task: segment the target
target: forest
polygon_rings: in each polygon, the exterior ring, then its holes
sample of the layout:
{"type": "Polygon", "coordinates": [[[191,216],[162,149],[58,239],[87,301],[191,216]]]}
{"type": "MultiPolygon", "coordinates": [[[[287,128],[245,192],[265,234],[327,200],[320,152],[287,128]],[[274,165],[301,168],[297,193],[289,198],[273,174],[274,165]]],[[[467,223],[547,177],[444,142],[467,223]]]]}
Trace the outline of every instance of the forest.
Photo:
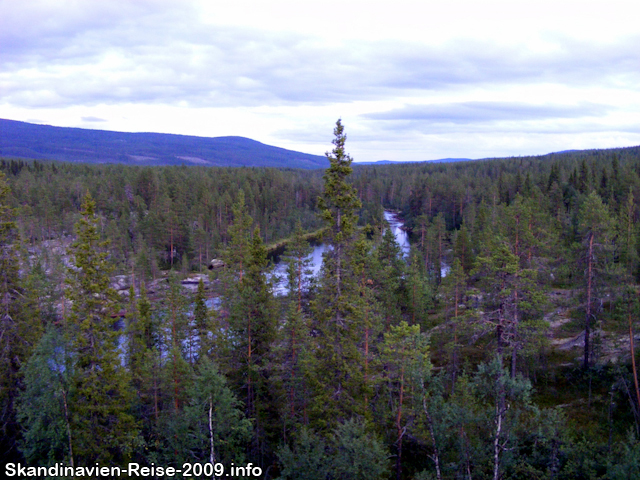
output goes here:
{"type": "MultiPolygon", "coordinates": [[[[640,147],[568,152],[539,156],[457,162],[357,166],[348,154],[344,125],[337,121],[327,170],[166,166],[151,167],[0,159],[0,464],[94,466],[213,464],[259,466],[260,478],[290,480],[379,479],[640,479],[640,392],[634,343],[640,329],[640,147]],[[396,211],[411,235],[411,252],[406,260],[384,220],[383,210],[396,211]],[[285,248],[279,260],[286,263],[287,294],[275,295],[271,272],[274,253],[285,248]],[[328,244],[319,275],[309,276],[309,236],[328,244]]],[[[192,478],[224,477],[223,472],[193,472],[192,478]]]]}

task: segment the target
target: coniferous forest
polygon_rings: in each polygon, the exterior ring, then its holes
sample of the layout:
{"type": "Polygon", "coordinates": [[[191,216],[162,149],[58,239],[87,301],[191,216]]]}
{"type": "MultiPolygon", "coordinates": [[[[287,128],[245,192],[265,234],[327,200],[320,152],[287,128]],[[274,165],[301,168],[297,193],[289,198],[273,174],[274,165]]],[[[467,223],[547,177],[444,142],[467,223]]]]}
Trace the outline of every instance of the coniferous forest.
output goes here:
{"type": "MultiPolygon", "coordinates": [[[[559,153],[543,156],[457,162],[359,166],[351,163],[343,125],[337,121],[328,170],[95,165],[0,159],[0,456],[2,464],[100,466],[180,466],[189,463],[257,466],[265,479],[333,480],[338,479],[640,479],[640,392],[634,339],[640,338],[640,147],[559,153]],[[406,259],[382,216],[385,209],[397,213],[410,233],[411,249],[406,259]],[[309,238],[327,244],[322,268],[316,276],[308,275],[309,238]],[[286,263],[286,293],[275,294],[272,262],[286,263]]],[[[213,477],[193,471],[192,478],[213,477]]]]}

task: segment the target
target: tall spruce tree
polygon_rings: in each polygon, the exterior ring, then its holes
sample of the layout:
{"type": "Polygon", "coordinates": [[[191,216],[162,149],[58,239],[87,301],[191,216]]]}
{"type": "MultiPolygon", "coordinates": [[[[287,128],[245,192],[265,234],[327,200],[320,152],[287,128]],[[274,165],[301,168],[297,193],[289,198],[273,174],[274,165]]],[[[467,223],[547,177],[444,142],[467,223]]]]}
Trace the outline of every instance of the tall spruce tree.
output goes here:
{"type": "Polygon", "coordinates": [[[333,151],[327,154],[331,164],[324,174],[324,193],[318,202],[326,226],[326,238],[330,247],[325,252],[318,293],[313,306],[315,321],[313,328],[318,332],[317,345],[314,351],[314,364],[306,379],[314,392],[311,414],[323,427],[340,419],[346,420],[351,415],[356,404],[363,406],[358,397],[362,389],[362,355],[357,346],[360,337],[364,315],[359,297],[358,279],[354,272],[351,252],[355,244],[356,213],[361,204],[354,188],[346,181],[352,170],[351,166],[352,158],[344,152],[346,137],[342,124],[339,119],[334,130],[333,151]],[[331,412],[328,416],[327,409],[331,412]]]}
{"type": "MultiPolygon", "coordinates": [[[[327,226],[326,239],[333,248],[326,253],[332,264],[331,281],[332,287],[335,291],[335,301],[338,302],[342,293],[345,274],[345,257],[353,236],[357,221],[356,214],[361,205],[354,187],[346,181],[353,170],[351,166],[352,159],[345,151],[346,136],[343,125],[339,119],[334,130],[334,149],[326,155],[330,162],[330,166],[324,173],[324,192],[318,201],[318,207],[327,226]]],[[[338,308],[336,313],[340,316],[340,309],[338,308]]]]}
{"type": "Polygon", "coordinates": [[[115,317],[119,311],[117,295],[110,285],[109,274],[112,270],[105,251],[106,242],[100,242],[94,201],[87,192],[83,202],[80,221],[76,224],[77,241],[72,244],[69,252],[73,255],[74,265],[68,269],[66,294],[72,305],[71,312],[66,321],[67,343],[75,363],[72,380],[74,395],[70,402],[71,420],[71,432],[77,464],[82,465],[122,463],[128,458],[138,438],[138,427],[130,411],[132,396],[129,386],[129,376],[122,364],[119,347],[120,332],[115,328],[115,317]]]}

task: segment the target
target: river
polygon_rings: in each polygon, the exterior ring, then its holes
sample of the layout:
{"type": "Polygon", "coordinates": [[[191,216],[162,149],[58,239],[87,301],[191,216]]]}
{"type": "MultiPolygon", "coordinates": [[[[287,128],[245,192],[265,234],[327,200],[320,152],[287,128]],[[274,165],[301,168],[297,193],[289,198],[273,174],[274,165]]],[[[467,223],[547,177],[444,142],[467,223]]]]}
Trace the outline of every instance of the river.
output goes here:
{"type": "MultiPolygon", "coordinates": [[[[405,223],[399,218],[396,213],[384,210],[384,217],[389,225],[402,252],[403,258],[408,258],[410,250],[410,245],[407,232],[403,228],[405,223]]],[[[274,293],[279,296],[287,294],[286,264],[280,261],[281,257],[277,255],[274,259],[275,266],[270,275],[270,279],[274,280],[274,293]]],[[[307,258],[310,260],[309,267],[311,272],[309,277],[317,277],[322,266],[323,254],[328,247],[323,243],[317,244],[312,244],[313,249],[307,258]]]]}

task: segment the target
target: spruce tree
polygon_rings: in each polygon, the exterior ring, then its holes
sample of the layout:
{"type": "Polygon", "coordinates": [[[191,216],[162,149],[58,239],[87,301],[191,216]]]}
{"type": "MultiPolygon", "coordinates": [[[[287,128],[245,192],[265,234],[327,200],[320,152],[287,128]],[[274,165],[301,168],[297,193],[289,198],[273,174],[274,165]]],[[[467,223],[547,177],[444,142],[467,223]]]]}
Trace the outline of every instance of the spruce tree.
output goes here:
{"type": "Polygon", "coordinates": [[[24,364],[22,371],[24,378],[24,389],[20,394],[17,410],[23,437],[19,448],[29,465],[52,465],[57,462],[63,461],[74,467],[73,442],[71,431],[70,401],[75,396],[72,387],[73,368],[71,357],[66,354],[67,346],[61,332],[50,324],[46,333],[40,340],[28,362],[24,364]]]}
{"type": "Polygon", "coordinates": [[[74,264],[68,271],[66,295],[72,304],[71,312],[66,321],[67,342],[74,361],[73,386],[74,394],[70,401],[71,421],[71,433],[77,465],[91,465],[97,462],[108,464],[125,462],[137,441],[138,427],[130,411],[132,396],[129,386],[129,375],[123,366],[118,345],[120,333],[113,318],[120,310],[117,295],[110,285],[109,274],[112,270],[105,251],[106,244],[99,239],[94,201],[87,192],[83,202],[80,221],[76,224],[77,241],[71,246],[70,252],[74,259],[74,264]]]}
{"type": "Polygon", "coordinates": [[[362,390],[363,366],[362,353],[357,346],[361,337],[364,314],[358,288],[358,278],[354,271],[357,262],[354,255],[356,216],[360,204],[354,187],[346,181],[352,171],[351,164],[352,159],[345,152],[346,137],[342,124],[339,119],[334,130],[333,151],[327,154],[331,164],[324,174],[324,193],[318,202],[326,227],[326,240],[330,246],[324,254],[318,292],[313,304],[314,322],[313,327],[317,332],[317,345],[313,352],[313,368],[307,371],[306,379],[314,394],[309,412],[324,428],[340,419],[346,420],[353,414],[354,408],[363,408],[359,397],[362,390]]]}
{"type": "MultiPolygon", "coordinates": [[[[335,291],[335,301],[339,301],[342,291],[345,274],[344,270],[345,257],[357,223],[356,212],[362,206],[354,187],[346,181],[353,170],[351,166],[352,159],[345,151],[346,136],[343,125],[339,119],[334,130],[334,149],[326,155],[330,162],[330,166],[324,173],[324,192],[318,201],[318,206],[327,227],[325,240],[334,248],[326,255],[331,259],[332,267],[331,281],[332,287],[335,291]]],[[[340,315],[339,308],[337,312],[340,315]]]]}

